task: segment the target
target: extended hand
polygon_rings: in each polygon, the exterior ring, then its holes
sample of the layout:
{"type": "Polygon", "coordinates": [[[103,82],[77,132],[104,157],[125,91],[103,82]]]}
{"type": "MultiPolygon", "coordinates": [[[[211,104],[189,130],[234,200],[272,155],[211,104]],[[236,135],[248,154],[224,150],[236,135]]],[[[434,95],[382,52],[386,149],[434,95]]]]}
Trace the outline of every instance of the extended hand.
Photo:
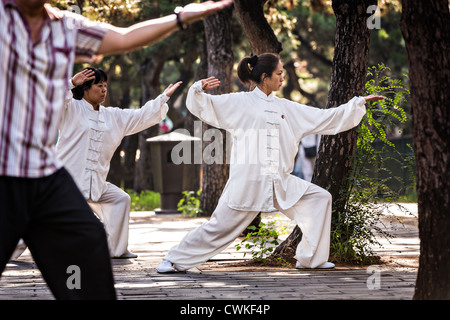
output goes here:
{"type": "Polygon", "coordinates": [[[81,85],[86,82],[94,79],[95,78],[94,71],[89,69],[86,69],[76,74],[72,77],[72,81],[73,85],[77,86],[81,85]]]}
{"type": "Polygon", "coordinates": [[[176,89],[181,85],[182,81],[180,81],[174,84],[170,84],[164,91],[165,94],[169,97],[173,94],[176,89]]]}
{"type": "Polygon", "coordinates": [[[386,98],[382,96],[369,95],[363,98],[367,101],[366,102],[376,101],[383,100],[386,98]]]}
{"type": "Polygon", "coordinates": [[[202,89],[206,91],[217,87],[220,86],[220,81],[214,77],[210,77],[206,79],[203,79],[202,82],[202,89]]]}
{"type": "Polygon", "coordinates": [[[180,15],[181,22],[184,24],[189,24],[205,17],[223,9],[228,6],[230,6],[233,2],[233,0],[223,0],[215,2],[213,1],[208,1],[200,3],[192,3],[184,6],[182,11],[180,15]]]}

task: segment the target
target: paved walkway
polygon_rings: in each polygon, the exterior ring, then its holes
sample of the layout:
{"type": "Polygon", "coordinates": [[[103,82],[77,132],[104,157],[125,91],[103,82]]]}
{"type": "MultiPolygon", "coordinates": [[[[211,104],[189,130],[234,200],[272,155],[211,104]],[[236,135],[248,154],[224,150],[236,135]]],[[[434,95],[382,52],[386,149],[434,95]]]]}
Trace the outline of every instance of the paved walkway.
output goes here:
{"type": "MultiPolygon", "coordinates": [[[[130,250],[138,254],[138,259],[122,260],[113,260],[113,264],[118,300],[181,300],[185,301],[218,299],[247,300],[349,300],[357,299],[370,300],[378,299],[389,300],[410,300],[413,296],[419,256],[419,244],[416,218],[394,210],[397,217],[401,217],[403,225],[384,215],[385,228],[395,236],[390,242],[380,237],[383,247],[373,249],[383,258],[383,263],[377,266],[361,267],[338,266],[333,270],[300,270],[289,268],[264,268],[236,266],[236,262],[248,259],[251,255],[244,257],[241,251],[236,252],[234,244],[210,261],[196,269],[183,273],[161,275],[155,271],[155,267],[170,247],[177,243],[188,231],[205,222],[206,218],[184,218],[176,214],[156,214],[152,212],[132,212],[130,227],[130,250]]],[[[45,300],[53,298],[27,250],[20,258],[9,263],[0,280],[0,300],[45,300]]],[[[281,216],[265,215],[263,219],[275,219],[285,226],[292,227],[290,221],[281,216]]],[[[412,213],[417,215],[416,205],[408,205],[412,213]]]]}

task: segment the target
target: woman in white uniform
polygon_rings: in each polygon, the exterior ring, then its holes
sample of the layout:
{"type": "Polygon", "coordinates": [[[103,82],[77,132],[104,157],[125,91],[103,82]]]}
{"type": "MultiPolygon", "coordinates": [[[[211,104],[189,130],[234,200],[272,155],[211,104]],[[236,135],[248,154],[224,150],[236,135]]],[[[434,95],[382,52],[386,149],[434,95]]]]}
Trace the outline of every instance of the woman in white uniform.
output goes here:
{"type": "Polygon", "coordinates": [[[332,268],[335,264],[328,262],[330,239],[331,211],[332,198],[329,192],[311,183],[291,175],[300,140],[308,134],[336,134],[350,129],[358,125],[365,113],[365,102],[384,98],[375,96],[355,97],[347,103],[336,108],[324,109],[313,108],[274,96],[272,91],[278,91],[283,83],[283,66],[277,54],[263,54],[244,58],[238,66],[238,76],[244,84],[256,83],[256,87],[253,91],[218,95],[209,95],[204,92],[220,85],[220,81],[213,77],[196,82],[190,89],[187,98],[187,106],[191,113],[210,125],[229,131],[233,139],[231,157],[236,160],[230,164],[230,175],[218,204],[209,221],[187,234],[180,243],[170,249],[157,268],[158,273],[183,271],[201,264],[230,245],[251,222],[260,211],[267,212],[278,210],[296,221],[304,234],[296,250],[297,268],[332,268]],[[258,161],[247,161],[256,153],[259,157],[258,161]]]}
{"type": "Polygon", "coordinates": [[[128,240],[130,205],[130,197],[120,188],[106,181],[112,157],[115,151],[125,136],[137,133],[151,126],[158,124],[165,118],[168,108],[166,102],[181,82],[171,85],[160,95],[156,99],[148,101],[141,109],[124,109],[101,106],[105,99],[107,92],[107,76],[102,70],[91,68],[86,68],[72,78],[70,84],[73,90],[69,92],[66,102],[58,141],[56,146],[58,156],[72,176],[93,211],[103,223],[106,231],[111,258],[134,258],[138,256],[128,251],[128,240]]]}

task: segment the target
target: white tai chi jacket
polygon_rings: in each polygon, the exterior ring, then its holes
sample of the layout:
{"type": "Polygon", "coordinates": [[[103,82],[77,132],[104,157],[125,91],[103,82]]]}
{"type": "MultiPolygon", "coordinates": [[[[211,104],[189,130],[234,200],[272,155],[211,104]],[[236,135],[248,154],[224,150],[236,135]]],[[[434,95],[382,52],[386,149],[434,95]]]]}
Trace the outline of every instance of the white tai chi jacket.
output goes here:
{"type": "Polygon", "coordinates": [[[296,203],[305,192],[308,187],[309,183],[291,174],[300,141],[304,136],[311,134],[331,135],[348,130],[358,125],[366,112],[364,97],[354,97],[347,103],[335,108],[321,109],[308,106],[274,96],[273,93],[268,96],[256,87],[252,92],[244,92],[216,95],[211,95],[204,92],[201,87],[201,81],[196,81],[189,90],[186,104],[191,113],[210,125],[230,132],[232,137],[231,157],[237,158],[237,161],[231,161],[229,179],[226,185],[225,200],[231,209],[246,211],[261,211],[266,212],[275,211],[273,197],[274,191],[278,203],[283,210],[290,208],[296,203]],[[256,162],[251,159],[255,154],[260,154],[256,162]]]}
{"type": "Polygon", "coordinates": [[[81,192],[87,200],[98,201],[104,190],[112,156],[124,137],[141,131],[162,121],[168,112],[167,102],[169,97],[164,94],[159,95],[156,99],[148,101],[141,109],[124,109],[100,106],[98,111],[95,111],[91,104],[84,99],[80,100],[73,99],[69,90],[62,119],[59,138],[56,146],[57,150],[57,155],[74,179],[81,192]]]}

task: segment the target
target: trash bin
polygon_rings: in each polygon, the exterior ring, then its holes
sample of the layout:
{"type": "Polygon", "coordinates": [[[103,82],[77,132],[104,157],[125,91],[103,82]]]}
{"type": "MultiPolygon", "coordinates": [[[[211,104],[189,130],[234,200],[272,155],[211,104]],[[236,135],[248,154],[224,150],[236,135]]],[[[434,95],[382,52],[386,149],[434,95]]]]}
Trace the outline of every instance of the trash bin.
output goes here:
{"type": "Polygon", "coordinates": [[[199,147],[197,143],[201,143],[201,139],[190,135],[174,131],[170,133],[146,139],[150,144],[153,184],[156,192],[160,193],[161,201],[161,208],[155,210],[155,213],[175,213],[179,212],[177,208],[178,203],[182,197],[182,191],[199,190],[199,180],[200,164],[194,164],[194,148],[199,147]],[[175,147],[175,158],[172,157],[172,151],[175,147]],[[182,154],[182,159],[176,156],[182,154]]]}

